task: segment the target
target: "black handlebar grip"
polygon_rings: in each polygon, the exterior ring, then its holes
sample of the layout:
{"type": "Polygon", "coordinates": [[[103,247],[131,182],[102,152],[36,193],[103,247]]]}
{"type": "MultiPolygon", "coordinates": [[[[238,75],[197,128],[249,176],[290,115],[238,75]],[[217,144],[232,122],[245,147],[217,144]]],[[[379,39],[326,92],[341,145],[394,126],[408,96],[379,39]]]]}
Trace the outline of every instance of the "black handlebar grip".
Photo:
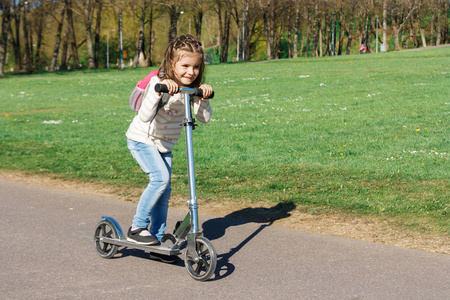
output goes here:
{"type": "Polygon", "coordinates": [[[169,91],[166,85],[164,84],[157,83],[155,86],[155,91],[158,93],[168,93],[169,91]]]}
{"type": "MultiPolygon", "coordinates": [[[[203,93],[202,89],[198,88],[195,88],[194,96],[203,97],[203,93]]],[[[214,90],[212,93],[207,99],[212,99],[214,96],[214,90]]]]}
{"type": "MultiPolygon", "coordinates": [[[[164,84],[157,83],[155,86],[155,91],[158,93],[168,93],[169,91],[166,85],[164,84]]],[[[203,93],[202,89],[198,88],[196,88],[195,87],[193,96],[203,97],[203,93]]],[[[214,96],[214,90],[213,92],[209,97],[208,99],[212,99],[214,96]]]]}

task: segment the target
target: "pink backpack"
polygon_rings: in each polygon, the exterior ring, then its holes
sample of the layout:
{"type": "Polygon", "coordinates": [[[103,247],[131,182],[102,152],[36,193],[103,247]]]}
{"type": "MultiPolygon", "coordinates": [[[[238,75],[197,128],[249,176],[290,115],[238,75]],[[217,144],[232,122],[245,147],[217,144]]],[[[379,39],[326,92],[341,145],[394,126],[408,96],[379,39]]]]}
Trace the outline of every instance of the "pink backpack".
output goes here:
{"type": "Polygon", "coordinates": [[[152,77],[159,75],[159,71],[154,70],[149,73],[146,77],[138,82],[136,86],[132,92],[129,101],[130,108],[137,112],[141,106],[144,92],[148,84],[152,77]]]}

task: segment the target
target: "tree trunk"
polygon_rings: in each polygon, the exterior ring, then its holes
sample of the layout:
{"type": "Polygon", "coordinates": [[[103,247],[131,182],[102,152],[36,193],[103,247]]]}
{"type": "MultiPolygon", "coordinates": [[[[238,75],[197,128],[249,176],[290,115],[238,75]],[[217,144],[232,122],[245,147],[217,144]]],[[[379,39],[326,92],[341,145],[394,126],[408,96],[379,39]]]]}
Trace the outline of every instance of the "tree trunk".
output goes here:
{"type": "Polygon", "coordinates": [[[313,36],[312,38],[313,40],[312,57],[316,57],[317,56],[317,52],[319,33],[318,35],[319,27],[319,19],[318,3],[315,4],[315,9],[313,19],[313,23],[312,27],[313,31],[313,36]]]}
{"type": "Polygon", "coordinates": [[[343,46],[344,42],[345,26],[346,20],[344,11],[341,8],[340,13],[339,21],[340,27],[339,42],[338,55],[342,55],[343,46]]]}
{"type": "Polygon", "coordinates": [[[430,22],[430,36],[429,45],[432,46],[433,46],[434,38],[434,30],[435,16],[435,12],[433,9],[433,11],[430,22]]]}
{"type": "Polygon", "coordinates": [[[371,38],[370,40],[372,30],[371,23],[372,15],[369,11],[365,19],[365,24],[364,33],[365,31],[364,38],[365,44],[367,53],[371,53],[371,38]]]}
{"type": "Polygon", "coordinates": [[[69,41],[73,62],[75,70],[76,69],[80,68],[78,53],[77,48],[75,31],[73,19],[72,6],[72,0],[66,0],[67,4],[67,21],[69,32],[69,41]]]}
{"type": "Polygon", "coordinates": [[[307,22],[306,26],[307,31],[306,34],[305,53],[305,57],[308,57],[309,55],[309,46],[310,42],[311,28],[311,22],[312,24],[311,17],[311,13],[308,8],[307,11],[307,22]]]}
{"type": "Polygon", "coordinates": [[[399,50],[401,49],[399,41],[399,35],[400,29],[398,25],[398,23],[397,16],[394,10],[392,10],[391,13],[392,25],[394,33],[394,38],[395,50],[399,50]]]}
{"type": "Polygon", "coordinates": [[[426,37],[425,36],[425,32],[422,28],[421,22],[421,18],[419,15],[418,20],[418,24],[419,30],[421,37],[422,41],[422,45],[423,47],[427,47],[426,37]]]}
{"type": "Polygon", "coordinates": [[[327,56],[331,56],[331,41],[332,37],[331,30],[331,25],[329,22],[329,15],[327,11],[326,11],[324,15],[324,20],[325,28],[324,33],[325,31],[325,52],[327,56]]]}
{"type": "Polygon", "coordinates": [[[309,23],[307,27],[307,32],[305,46],[305,57],[308,57],[309,56],[310,40],[311,30],[311,26],[309,23]]]}
{"type": "Polygon", "coordinates": [[[256,26],[257,19],[255,18],[252,19],[246,18],[246,23],[244,27],[245,34],[245,38],[244,40],[245,44],[245,48],[244,51],[245,55],[244,60],[251,60],[252,53],[251,50],[253,46],[257,43],[251,43],[252,36],[256,26]]]}
{"type": "Polygon", "coordinates": [[[447,12],[449,11],[448,4],[449,4],[448,1],[444,1],[444,10],[443,8],[444,13],[444,17],[443,24],[444,22],[443,39],[443,44],[446,44],[448,41],[448,35],[449,25],[448,18],[448,14],[447,12]]]}
{"type": "Polygon", "coordinates": [[[319,39],[318,52],[319,57],[323,57],[323,24],[321,19],[320,22],[318,22],[319,39]]]}
{"type": "Polygon", "coordinates": [[[332,42],[333,48],[331,52],[332,52],[332,55],[335,55],[336,53],[336,49],[337,31],[337,24],[336,17],[335,14],[332,18],[332,30],[333,34],[332,42]]]}
{"type": "Polygon", "coordinates": [[[438,7],[436,11],[437,13],[437,26],[436,33],[437,31],[436,44],[437,46],[441,44],[441,37],[442,31],[441,33],[442,27],[442,14],[441,12],[442,0],[439,0],[438,3],[438,7]]]}
{"type": "Polygon", "coordinates": [[[228,58],[229,35],[231,19],[232,9],[231,2],[230,0],[224,1],[216,1],[216,13],[218,14],[219,28],[219,37],[220,59],[220,63],[227,62],[228,58]],[[225,5],[225,11],[223,11],[223,5],[225,5]]]}
{"type": "Polygon", "coordinates": [[[277,6],[276,2],[273,8],[274,12],[274,20],[272,28],[273,28],[273,33],[274,49],[272,52],[274,56],[275,60],[280,58],[281,40],[282,35],[285,31],[286,19],[282,14],[277,14],[282,11],[278,9],[277,10],[277,6]],[[281,25],[279,26],[278,27],[277,20],[281,20],[281,25]]]}
{"type": "Polygon", "coordinates": [[[147,62],[147,66],[153,66],[153,52],[154,48],[155,34],[153,30],[153,2],[150,3],[149,20],[149,32],[148,30],[149,38],[148,49],[147,62]]]}
{"type": "Polygon", "coordinates": [[[85,29],[87,45],[88,55],[88,68],[91,69],[95,69],[94,51],[93,46],[92,32],[91,32],[94,9],[94,6],[93,6],[91,0],[86,0],[84,7],[85,12],[85,29]]]}
{"type": "Polygon", "coordinates": [[[228,58],[229,37],[229,34],[231,22],[231,1],[226,1],[226,9],[224,19],[223,33],[222,37],[220,58],[220,62],[227,62],[228,58]]]}
{"type": "Polygon", "coordinates": [[[3,15],[2,16],[2,24],[0,40],[0,76],[4,76],[5,61],[7,49],[8,39],[8,34],[10,26],[11,15],[10,8],[10,1],[5,1],[3,2],[2,11],[3,15]]]}
{"type": "Polygon", "coordinates": [[[292,15],[293,14],[289,13],[288,24],[288,58],[292,58],[293,52],[292,45],[293,47],[292,40],[292,15]]]}
{"type": "Polygon", "coordinates": [[[256,16],[256,12],[255,14],[256,9],[252,7],[252,9],[250,9],[250,4],[254,2],[247,0],[246,0],[244,6],[243,18],[245,22],[243,22],[244,32],[244,44],[243,49],[244,47],[244,53],[243,60],[250,60],[251,58],[251,48],[252,46],[251,41],[252,35],[254,31],[256,22],[260,21],[258,20],[256,16]]]}
{"type": "Polygon", "coordinates": [[[145,15],[147,9],[146,4],[147,4],[144,0],[141,12],[140,25],[139,36],[137,48],[137,54],[134,59],[134,64],[135,66],[139,66],[139,61],[141,53],[144,55],[144,60],[145,58],[145,53],[143,52],[144,36],[145,15]]]}
{"type": "Polygon", "coordinates": [[[35,58],[34,71],[39,71],[41,62],[40,63],[40,58],[41,48],[43,37],[43,31],[44,25],[45,13],[42,11],[39,12],[37,23],[38,21],[36,33],[37,38],[36,53],[35,58]]]}
{"type": "MultiPolygon", "coordinates": [[[[218,20],[219,30],[218,34],[219,34],[218,38],[219,48],[220,50],[222,47],[222,41],[224,33],[222,17],[222,10],[221,1],[217,1],[216,4],[217,4],[217,8],[218,20]]],[[[214,56],[215,54],[215,48],[214,50],[214,56]]]]}
{"type": "Polygon", "coordinates": [[[299,56],[301,57],[303,54],[303,47],[305,40],[305,35],[303,31],[302,33],[302,37],[300,47],[300,51],[299,56]]]}
{"type": "Polygon", "coordinates": [[[63,37],[62,40],[62,47],[60,55],[60,70],[67,70],[67,65],[69,56],[68,53],[68,44],[69,46],[68,37],[68,30],[66,27],[66,32],[63,37]]]}
{"type": "MultiPolygon", "coordinates": [[[[371,15],[371,20],[370,22],[371,26],[371,30],[372,38],[369,34],[369,39],[372,40],[376,40],[377,36],[377,19],[374,12],[371,15]]],[[[376,52],[379,49],[375,49],[376,52]]],[[[373,52],[373,50],[370,51],[373,52]]]]}
{"type": "Polygon", "coordinates": [[[347,46],[346,55],[350,55],[351,51],[351,47],[353,39],[354,22],[354,18],[355,6],[352,6],[350,13],[349,23],[349,27],[347,28],[348,36],[348,41],[347,46]]]}
{"type": "Polygon", "coordinates": [[[203,18],[203,11],[201,10],[199,10],[194,14],[193,19],[194,17],[194,22],[195,34],[198,40],[201,40],[201,33],[203,18]]]}
{"type": "Polygon", "coordinates": [[[30,43],[31,34],[29,34],[28,26],[29,24],[27,16],[27,9],[24,2],[20,2],[20,6],[23,18],[22,24],[22,28],[24,41],[24,65],[27,73],[31,73],[33,69],[32,67],[33,59],[32,51],[30,43]]]}
{"type": "Polygon", "coordinates": [[[180,16],[180,12],[177,9],[175,5],[170,5],[172,6],[167,6],[168,8],[168,12],[170,20],[169,34],[168,39],[169,37],[169,41],[171,41],[177,37],[177,29],[178,21],[180,16]]]}
{"type": "Polygon", "coordinates": [[[293,52],[293,58],[297,58],[298,56],[298,39],[299,31],[300,13],[300,9],[297,7],[296,9],[294,25],[293,27],[294,33],[293,52]]]}
{"type": "Polygon", "coordinates": [[[383,43],[385,51],[387,52],[389,48],[387,37],[387,27],[388,9],[387,0],[384,0],[383,3],[383,31],[382,29],[383,35],[383,43]]]}
{"type": "Polygon", "coordinates": [[[348,39],[347,46],[346,55],[350,55],[351,51],[351,47],[353,39],[353,19],[350,19],[350,24],[348,32],[348,39]]]}
{"type": "Polygon", "coordinates": [[[94,63],[96,68],[99,68],[99,62],[100,42],[100,37],[101,19],[102,15],[103,1],[101,0],[96,0],[97,11],[96,18],[95,42],[94,53],[94,63]]]}
{"type": "Polygon", "coordinates": [[[13,48],[15,60],[14,71],[21,71],[23,68],[23,63],[21,49],[20,27],[21,20],[20,15],[20,9],[16,6],[18,5],[14,4],[14,10],[13,10],[15,25],[15,31],[14,33],[12,27],[10,27],[11,36],[11,40],[13,48]]]}
{"type": "Polygon", "coordinates": [[[267,10],[266,10],[263,15],[264,30],[266,41],[266,51],[267,59],[269,60],[273,58],[273,52],[272,54],[273,45],[273,41],[271,36],[270,23],[272,18],[273,20],[272,16],[268,15],[271,13],[267,10]]]}
{"type": "Polygon", "coordinates": [[[59,49],[61,41],[61,33],[64,21],[64,17],[66,12],[67,1],[64,1],[62,11],[61,9],[60,19],[56,33],[56,37],[55,38],[56,40],[53,53],[51,62],[49,68],[48,72],[53,72],[55,68],[56,64],[57,56],[58,58],[59,49]]]}
{"type": "Polygon", "coordinates": [[[414,16],[412,14],[411,17],[409,19],[410,22],[409,23],[410,30],[409,31],[409,40],[413,42],[415,48],[416,46],[416,49],[419,45],[416,34],[415,24],[414,20],[414,16]]]}

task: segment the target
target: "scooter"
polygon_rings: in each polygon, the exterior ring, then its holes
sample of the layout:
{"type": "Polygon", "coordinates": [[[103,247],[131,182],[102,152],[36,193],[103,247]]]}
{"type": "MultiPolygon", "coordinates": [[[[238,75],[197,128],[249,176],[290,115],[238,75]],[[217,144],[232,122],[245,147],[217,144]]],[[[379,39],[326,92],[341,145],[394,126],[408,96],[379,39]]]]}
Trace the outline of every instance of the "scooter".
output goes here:
{"type": "MultiPolygon", "coordinates": [[[[191,102],[194,96],[202,97],[203,93],[201,89],[180,87],[178,92],[184,94],[185,100],[185,118],[183,124],[185,128],[189,186],[190,198],[187,202],[189,211],[183,221],[177,221],[173,234],[168,233],[164,235],[159,245],[151,246],[137,244],[128,241],[118,222],[111,217],[103,216],[101,221],[97,225],[94,236],[94,241],[96,249],[99,255],[104,258],[112,258],[117,252],[119,247],[138,249],[145,251],[167,255],[180,255],[182,249],[186,244],[184,260],[185,267],[192,278],[199,281],[206,281],[214,274],[217,264],[217,255],[213,246],[209,240],[204,237],[199,227],[198,209],[197,202],[195,184],[192,130],[194,130],[196,125],[191,112],[191,102]]],[[[167,86],[158,83],[155,87],[155,92],[168,92],[167,86]]]]}

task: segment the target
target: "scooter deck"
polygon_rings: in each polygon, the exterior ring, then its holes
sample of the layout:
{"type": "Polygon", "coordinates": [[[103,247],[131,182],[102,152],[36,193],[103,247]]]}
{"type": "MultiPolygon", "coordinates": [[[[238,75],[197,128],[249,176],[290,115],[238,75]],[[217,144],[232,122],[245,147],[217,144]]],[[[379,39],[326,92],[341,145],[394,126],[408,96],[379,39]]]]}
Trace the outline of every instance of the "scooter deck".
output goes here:
{"type": "Polygon", "coordinates": [[[179,255],[181,250],[177,247],[171,247],[167,245],[162,244],[154,246],[148,245],[141,245],[136,243],[130,242],[125,239],[117,239],[105,237],[100,237],[100,241],[104,243],[116,245],[128,248],[130,248],[142,250],[149,253],[152,252],[167,255],[179,255]]]}

